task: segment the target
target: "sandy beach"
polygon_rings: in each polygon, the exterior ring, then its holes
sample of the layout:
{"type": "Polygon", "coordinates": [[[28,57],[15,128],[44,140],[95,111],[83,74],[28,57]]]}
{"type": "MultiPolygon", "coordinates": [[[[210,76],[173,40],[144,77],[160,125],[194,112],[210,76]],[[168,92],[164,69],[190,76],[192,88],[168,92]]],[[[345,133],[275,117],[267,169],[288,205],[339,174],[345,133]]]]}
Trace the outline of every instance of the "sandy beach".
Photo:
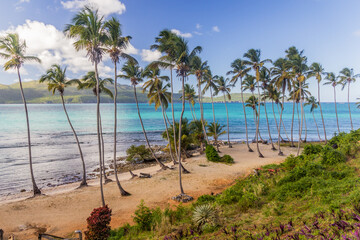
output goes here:
{"type": "MultiPolygon", "coordinates": [[[[86,219],[92,210],[101,205],[98,179],[90,180],[89,188],[77,189],[78,183],[63,185],[44,191],[44,196],[29,199],[30,193],[23,193],[19,195],[1,199],[0,206],[0,229],[5,230],[5,239],[11,233],[15,235],[16,239],[37,239],[37,232],[42,231],[64,237],[70,237],[75,230],[86,230],[86,219]]],[[[192,173],[183,175],[183,184],[185,192],[195,198],[204,194],[217,193],[234,183],[235,179],[251,172],[253,168],[272,163],[278,163],[283,161],[287,155],[296,153],[296,148],[283,148],[285,157],[279,157],[276,151],[271,151],[269,145],[260,145],[264,158],[258,158],[256,153],[249,153],[245,144],[236,144],[230,149],[225,146],[220,149],[222,153],[232,155],[236,164],[230,165],[208,162],[204,155],[198,155],[186,160],[183,165],[192,173]]],[[[178,204],[170,198],[179,194],[178,171],[174,170],[159,171],[159,167],[155,166],[146,169],[134,170],[135,175],[143,172],[152,174],[152,178],[146,179],[135,178],[131,179],[129,172],[118,175],[124,188],[133,195],[126,197],[121,197],[115,181],[104,185],[105,200],[113,212],[111,225],[113,229],[127,222],[132,223],[132,215],[142,198],[146,205],[152,207],[164,207],[178,204]]],[[[255,151],[256,147],[253,143],[252,147],[255,151]]]]}

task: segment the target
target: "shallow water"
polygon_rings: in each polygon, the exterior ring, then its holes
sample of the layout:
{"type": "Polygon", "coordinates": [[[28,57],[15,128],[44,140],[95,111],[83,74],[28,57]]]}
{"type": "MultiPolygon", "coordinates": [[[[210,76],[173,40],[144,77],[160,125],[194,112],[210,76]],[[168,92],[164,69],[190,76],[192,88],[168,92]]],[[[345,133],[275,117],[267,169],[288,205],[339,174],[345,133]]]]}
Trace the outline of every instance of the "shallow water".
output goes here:
{"type": "MultiPolygon", "coordinates": [[[[81,164],[76,143],[61,104],[29,104],[29,111],[34,169],[35,176],[39,187],[62,184],[72,181],[74,176],[81,176],[81,164]]],[[[25,115],[22,104],[0,105],[0,195],[18,192],[22,189],[31,190],[29,169],[25,115]]],[[[89,172],[98,166],[96,127],[96,104],[68,104],[67,107],[70,118],[79,136],[87,167],[89,172]]],[[[144,138],[139,121],[135,104],[118,104],[118,139],[117,144],[118,156],[124,156],[127,148],[133,144],[137,145],[145,144],[144,138]]],[[[161,136],[164,126],[161,110],[155,111],[153,106],[146,104],[140,104],[143,121],[152,145],[160,145],[165,143],[161,136]]],[[[230,123],[230,138],[235,141],[245,141],[245,132],[242,103],[228,103],[230,123]]],[[[105,160],[109,163],[112,157],[113,141],[113,104],[102,104],[101,109],[105,146],[105,160]]],[[[324,117],[328,138],[337,132],[336,119],[333,103],[322,103],[324,117]]],[[[341,131],[347,131],[351,130],[347,103],[339,103],[337,107],[341,131]]],[[[312,114],[310,114],[309,107],[305,107],[307,129],[307,140],[319,140],[312,114]]],[[[222,124],[226,125],[226,111],[223,103],[215,103],[215,118],[222,124]]],[[[290,138],[290,130],[292,114],[292,103],[286,103],[283,117],[287,132],[290,138]]],[[[268,117],[273,139],[277,140],[277,132],[271,103],[267,103],[268,117]]],[[[249,139],[253,139],[255,134],[255,125],[252,110],[248,108],[247,112],[249,132],[249,139]]],[[[262,108],[260,129],[262,138],[268,139],[267,127],[264,108],[262,108]]],[[[360,128],[360,112],[352,102],[351,106],[354,128],[360,128]]],[[[213,120],[212,104],[204,104],[204,116],[209,123],[213,120]]],[[[322,123],[318,108],[315,112],[316,121],[320,129],[320,134],[323,139],[322,123]]],[[[294,130],[294,138],[296,141],[298,134],[298,119],[295,113],[294,130]]],[[[180,116],[181,104],[177,103],[175,107],[175,119],[180,116]]],[[[186,104],[185,118],[192,119],[188,104],[186,104]]],[[[196,117],[200,118],[199,106],[195,105],[196,117]]],[[[221,139],[227,140],[227,135],[222,135],[221,139]]],[[[275,104],[275,112],[278,119],[278,112],[275,104]]],[[[168,115],[171,120],[171,112],[169,108],[168,115]]],[[[285,138],[285,134],[281,135],[285,138]]]]}

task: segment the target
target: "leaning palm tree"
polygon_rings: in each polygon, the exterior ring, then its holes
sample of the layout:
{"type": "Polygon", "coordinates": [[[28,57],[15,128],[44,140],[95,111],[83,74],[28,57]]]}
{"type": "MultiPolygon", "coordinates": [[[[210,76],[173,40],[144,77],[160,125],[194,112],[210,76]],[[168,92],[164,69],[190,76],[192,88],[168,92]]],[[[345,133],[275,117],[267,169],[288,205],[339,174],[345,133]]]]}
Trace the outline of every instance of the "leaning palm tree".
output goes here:
{"type": "MultiPolygon", "coordinates": [[[[202,94],[205,94],[206,91],[210,90],[210,95],[212,104],[213,118],[213,124],[217,123],[216,122],[215,113],[214,102],[213,97],[215,92],[216,93],[218,90],[211,72],[210,69],[209,69],[205,75],[204,78],[205,84],[202,94]]],[[[214,143],[217,148],[218,152],[219,150],[217,140],[218,139],[214,137],[214,143]]],[[[215,131],[215,132],[213,136],[217,135],[216,132],[217,128],[212,129],[215,131]]]]}
{"type": "Polygon", "coordinates": [[[113,163],[116,182],[122,196],[126,196],[131,195],[124,190],[120,183],[117,173],[117,93],[118,95],[117,89],[118,85],[117,84],[117,65],[120,61],[120,58],[129,59],[135,60],[123,51],[128,47],[131,36],[122,37],[121,24],[117,19],[113,17],[104,24],[108,32],[108,38],[106,44],[108,49],[107,50],[114,65],[114,82],[115,80],[114,87],[114,150],[113,148],[114,158],[113,163]]]}
{"type": "Polygon", "coordinates": [[[339,83],[337,79],[337,78],[333,72],[328,72],[330,73],[326,73],[326,75],[325,80],[328,81],[323,84],[326,85],[331,85],[333,87],[334,95],[335,109],[336,117],[338,132],[339,134],[340,132],[338,117],[337,110],[336,93],[336,87],[339,83]]]}
{"type": "Polygon", "coordinates": [[[4,58],[4,59],[8,60],[4,65],[4,70],[6,71],[11,69],[15,69],[17,71],[20,89],[25,111],[27,127],[28,148],[29,156],[29,162],[31,178],[33,188],[33,192],[34,196],[42,194],[36,183],[33,171],[31,145],[30,128],[28,112],[26,99],[24,94],[20,72],[20,69],[24,63],[32,61],[37,62],[41,62],[39,58],[32,56],[26,56],[26,42],[20,40],[18,34],[14,34],[10,33],[4,37],[0,38],[0,57],[4,58]]]}
{"type": "Polygon", "coordinates": [[[290,70],[291,66],[288,59],[283,58],[279,58],[272,64],[274,65],[271,69],[271,75],[273,76],[273,80],[275,85],[279,91],[281,91],[282,96],[282,100],[280,116],[278,130],[278,153],[279,157],[284,155],[280,148],[281,134],[281,127],[284,104],[286,94],[286,90],[290,91],[291,88],[292,74],[290,70]]]}
{"type": "MultiPolygon", "coordinates": [[[[226,133],[226,131],[222,129],[226,126],[222,125],[221,125],[217,122],[213,122],[207,127],[208,129],[208,135],[211,137],[213,137],[215,142],[217,142],[219,137],[224,134],[226,133]]],[[[216,144],[217,150],[219,153],[219,146],[220,145],[216,144]]]]}
{"type": "MultiPolygon", "coordinates": [[[[260,77],[259,73],[261,68],[263,67],[266,62],[271,62],[271,60],[269,59],[261,60],[260,55],[261,57],[261,53],[260,49],[250,49],[244,54],[244,58],[248,59],[244,61],[244,64],[252,67],[252,68],[255,72],[256,79],[258,91],[258,99],[260,99],[260,88],[259,83],[260,77]]],[[[260,158],[264,157],[260,151],[259,145],[258,142],[259,126],[260,120],[260,108],[261,104],[259,104],[258,114],[258,118],[256,124],[256,139],[257,151],[260,158]]]]}
{"type": "Polygon", "coordinates": [[[310,106],[310,112],[312,113],[314,122],[316,126],[317,131],[320,143],[322,141],[320,135],[318,126],[315,118],[314,111],[314,110],[318,108],[319,104],[319,103],[314,96],[310,96],[312,97],[307,98],[307,102],[303,105],[306,106],[310,106]]]}
{"type": "MultiPolygon", "coordinates": [[[[195,90],[193,86],[189,84],[185,84],[185,100],[188,101],[190,109],[190,111],[192,115],[194,121],[196,121],[197,120],[195,110],[195,102],[198,97],[196,94],[195,90]]],[[[203,123],[202,120],[201,123],[203,123]]]]}
{"type": "Polygon", "coordinates": [[[246,137],[246,142],[248,149],[249,152],[253,152],[249,144],[248,137],[248,132],[247,121],[246,112],[243,94],[243,80],[242,82],[243,77],[247,75],[247,73],[252,69],[245,65],[243,60],[239,59],[235,59],[231,64],[232,70],[227,73],[228,75],[233,74],[233,79],[232,77],[231,82],[234,86],[236,84],[239,79],[240,81],[241,100],[242,104],[244,113],[245,129],[246,137]]]}
{"type": "Polygon", "coordinates": [[[207,74],[209,70],[209,66],[207,65],[207,61],[203,62],[199,56],[196,56],[192,59],[191,64],[191,69],[190,74],[192,74],[196,76],[198,88],[198,94],[200,109],[201,117],[201,121],[205,138],[208,144],[208,139],[207,137],[206,130],[204,122],[204,113],[202,99],[202,91],[201,86],[204,82],[204,75],[206,75],[207,74]]]}
{"type": "Polygon", "coordinates": [[[357,100],[359,100],[357,103],[356,101],[356,105],[358,109],[360,109],[360,98],[357,98],[357,100]]]}
{"type": "MultiPolygon", "coordinates": [[[[104,23],[104,17],[98,15],[98,10],[94,10],[89,7],[84,7],[81,11],[76,14],[72,20],[72,24],[66,25],[65,31],[68,37],[75,39],[74,46],[77,51],[83,50],[87,50],[87,55],[89,59],[94,66],[95,76],[97,83],[96,89],[97,95],[97,133],[98,143],[99,157],[100,171],[102,164],[102,154],[100,132],[100,104],[99,83],[98,64],[102,61],[102,57],[105,51],[104,46],[106,42],[108,37],[106,31],[104,23]]],[[[102,205],[105,206],[105,201],[103,192],[102,179],[102,174],[100,174],[100,189],[101,195],[102,205]]]]}
{"type": "Polygon", "coordinates": [[[139,83],[143,81],[142,71],[140,67],[136,62],[130,60],[122,67],[122,72],[123,70],[124,74],[118,76],[118,77],[130,80],[132,87],[133,85],[134,92],[134,96],[136,103],[139,118],[143,132],[147,145],[153,157],[163,170],[169,168],[163,164],[163,163],[159,161],[150,145],[149,141],[147,137],[147,134],[145,130],[140,111],[138,103],[136,88],[136,87],[139,83]]]}
{"type": "MultiPolygon", "coordinates": [[[[97,81],[95,75],[96,75],[94,71],[90,71],[79,81],[75,82],[78,84],[78,88],[79,90],[84,89],[92,89],[94,95],[97,97],[97,81]]],[[[99,115],[99,124],[101,145],[102,161],[101,159],[102,165],[102,172],[104,176],[105,183],[111,182],[112,180],[108,178],[107,178],[105,170],[105,148],[104,143],[102,126],[101,115],[99,115]]],[[[111,78],[107,78],[103,79],[99,78],[99,95],[101,96],[102,92],[113,98],[113,94],[110,89],[107,88],[106,85],[111,84],[113,84],[113,80],[111,78]]]]}
{"type": "Polygon", "coordinates": [[[350,100],[349,102],[350,94],[350,85],[351,83],[356,81],[356,78],[360,77],[360,74],[356,74],[355,76],[353,69],[345,68],[340,71],[340,73],[339,78],[342,85],[342,90],[344,89],[347,84],[348,88],[348,97],[347,95],[349,113],[351,125],[351,129],[353,130],[353,124],[351,115],[350,100]]]}
{"type": "Polygon", "coordinates": [[[229,128],[229,117],[228,112],[226,96],[229,99],[227,100],[231,100],[231,94],[230,96],[231,87],[233,87],[234,86],[230,83],[230,79],[228,78],[225,79],[224,77],[220,76],[214,76],[215,80],[214,80],[217,86],[218,92],[219,92],[223,93],[225,108],[226,108],[227,120],[227,126],[228,132],[227,130],[228,140],[228,144],[229,148],[232,148],[231,141],[230,143],[229,128]]]}
{"type": "Polygon", "coordinates": [[[75,82],[73,81],[79,81],[77,80],[67,80],[66,77],[66,69],[67,68],[63,69],[58,65],[52,65],[52,67],[51,68],[47,70],[46,74],[42,75],[39,81],[41,83],[47,82],[49,91],[52,91],[53,96],[57,90],[60,95],[64,111],[66,115],[68,122],[73,133],[77,144],[80,156],[82,162],[83,174],[83,178],[80,184],[80,187],[87,186],[86,175],[86,170],[85,163],[82,151],[78,137],[76,132],[70,120],[65,104],[64,98],[64,94],[65,88],[69,86],[75,82]]]}
{"type": "Polygon", "coordinates": [[[320,98],[320,83],[322,80],[322,75],[324,75],[325,74],[324,69],[320,63],[315,62],[310,66],[310,70],[309,77],[315,77],[317,81],[318,91],[318,103],[320,110],[324,132],[325,144],[327,144],[327,141],[325,124],[323,116],[322,108],[320,98]]]}

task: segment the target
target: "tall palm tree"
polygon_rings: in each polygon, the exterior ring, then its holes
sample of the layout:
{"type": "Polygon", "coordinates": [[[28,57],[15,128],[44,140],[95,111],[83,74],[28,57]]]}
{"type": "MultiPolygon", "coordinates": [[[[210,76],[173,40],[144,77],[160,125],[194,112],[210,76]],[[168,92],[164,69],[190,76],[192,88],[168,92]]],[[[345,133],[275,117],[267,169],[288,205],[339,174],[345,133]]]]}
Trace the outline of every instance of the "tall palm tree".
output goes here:
{"type": "Polygon", "coordinates": [[[315,62],[310,66],[310,70],[309,77],[315,77],[317,81],[318,91],[318,103],[320,110],[322,121],[324,132],[325,144],[327,144],[327,140],[325,124],[323,116],[322,108],[320,98],[320,83],[322,80],[322,75],[326,74],[324,69],[320,63],[315,62]]]}
{"type": "Polygon", "coordinates": [[[29,158],[29,162],[31,178],[33,188],[33,192],[34,196],[42,194],[36,183],[33,171],[31,145],[30,128],[28,112],[26,99],[24,94],[20,72],[20,69],[25,62],[41,62],[39,58],[32,56],[26,56],[26,42],[19,39],[18,34],[9,33],[5,36],[0,38],[0,57],[8,60],[4,65],[4,70],[6,71],[11,69],[15,69],[17,71],[20,89],[25,111],[27,127],[28,148],[29,158]]]}
{"type": "Polygon", "coordinates": [[[220,76],[214,76],[215,80],[214,80],[217,86],[218,92],[219,92],[223,93],[225,108],[226,108],[227,120],[227,126],[228,132],[227,130],[228,140],[228,144],[229,148],[232,148],[231,141],[230,143],[229,128],[229,117],[228,112],[226,96],[229,99],[227,100],[231,100],[231,94],[230,96],[231,87],[233,87],[234,86],[230,83],[230,79],[228,78],[225,79],[224,77],[220,76]]]}
{"type": "Polygon", "coordinates": [[[194,49],[190,51],[188,46],[188,42],[181,37],[177,37],[175,46],[176,54],[175,63],[177,75],[181,80],[182,86],[182,109],[179,121],[179,128],[178,155],[179,169],[179,173],[180,197],[186,196],[185,195],[182,184],[181,171],[181,146],[182,126],[182,120],[185,108],[185,79],[187,79],[190,71],[191,71],[191,65],[192,59],[203,50],[200,46],[195,47],[194,49]]]}
{"type": "MultiPolygon", "coordinates": [[[[79,81],[75,82],[78,84],[78,89],[92,89],[94,95],[97,97],[97,84],[96,75],[94,71],[90,71],[79,81]]],[[[100,131],[101,149],[102,161],[101,159],[102,164],[102,168],[101,169],[104,176],[105,183],[111,182],[111,179],[107,178],[105,170],[105,151],[103,135],[101,116],[101,114],[99,114],[99,122],[100,126],[99,127],[100,131]]],[[[99,80],[99,94],[101,97],[101,93],[104,93],[113,98],[113,94],[110,89],[107,88],[106,85],[111,84],[113,84],[113,79],[109,78],[105,78],[105,79],[98,78],[99,80]]],[[[101,98],[99,97],[99,102],[101,98]]]]}
{"type": "MultiPolygon", "coordinates": [[[[222,129],[226,126],[222,125],[221,125],[217,122],[212,122],[207,126],[208,130],[208,135],[211,137],[213,137],[215,142],[217,142],[219,137],[220,136],[226,133],[226,131],[222,129]]],[[[216,145],[218,153],[219,152],[218,145],[216,145]]]]}
{"type": "MultiPolygon", "coordinates": [[[[269,59],[261,60],[261,53],[260,49],[250,49],[242,56],[248,60],[243,61],[245,65],[251,66],[255,73],[258,91],[258,99],[260,99],[260,88],[259,84],[260,76],[260,70],[264,65],[267,62],[271,62],[271,60],[269,59]]],[[[261,104],[259,104],[258,115],[258,117],[256,125],[256,139],[257,151],[260,158],[264,157],[260,151],[259,145],[258,142],[259,126],[260,120],[260,108],[261,104]]]]}
{"type": "Polygon", "coordinates": [[[49,91],[52,91],[53,96],[57,90],[58,94],[59,92],[62,102],[63,108],[67,118],[69,124],[73,132],[78,148],[80,156],[82,163],[83,172],[83,176],[82,180],[80,184],[80,187],[87,186],[86,175],[86,170],[85,163],[82,151],[78,137],[76,132],[70,120],[65,104],[64,98],[64,94],[65,88],[69,86],[75,82],[73,81],[78,81],[76,80],[67,80],[66,77],[66,69],[67,68],[63,69],[58,65],[52,65],[52,67],[51,68],[47,70],[46,74],[42,75],[39,81],[40,83],[47,82],[49,91]]]}
{"type": "Polygon", "coordinates": [[[262,96],[260,100],[262,100],[264,107],[265,114],[266,118],[267,125],[269,137],[270,142],[272,146],[272,150],[276,150],[272,140],[270,127],[269,124],[267,111],[266,106],[266,102],[270,97],[270,95],[268,89],[271,84],[270,70],[265,67],[262,67],[260,71],[260,77],[261,87],[263,91],[263,94],[260,96],[262,96]]]}
{"type": "Polygon", "coordinates": [[[350,100],[349,102],[350,94],[350,85],[351,83],[356,81],[356,78],[360,77],[360,74],[356,74],[355,76],[353,69],[345,68],[343,68],[340,72],[339,78],[342,85],[342,90],[344,89],[347,84],[348,88],[348,97],[347,95],[349,113],[351,125],[351,129],[353,130],[353,124],[351,115],[350,100]]]}
{"type": "MultiPolygon", "coordinates": [[[[216,120],[215,116],[214,99],[213,101],[214,92],[215,94],[218,90],[213,78],[210,68],[205,75],[204,78],[205,84],[202,94],[205,94],[206,91],[210,90],[210,95],[212,104],[213,118],[213,125],[215,126],[216,120]]],[[[214,137],[214,143],[216,147],[218,152],[219,152],[219,146],[217,140],[218,139],[214,137]]],[[[215,127],[214,126],[213,130],[215,135],[211,135],[214,136],[219,136],[216,132],[217,128],[215,127]]]]}
{"type": "Polygon", "coordinates": [[[337,110],[336,93],[336,87],[339,83],[337,79],[337,78],[333,72],[329,72],[327,73],[325,78],[326,82],[325,81],[324,85],[331,85],[333,87],[334,95],[335,109],[336,117],[338,132],[339,134],[340,132],[338,117],[337,110]]]}
{"type": "MultiPolygon", "coordinates": [[[[98,143],[99,157],[100,171],[102,164],[102,151],[101,147],[102,147],[100,135],[100,104],[99,83],[98,64],[102,61],[102,57],[105,51],[104,46],[106,42],[108,37],[106,31],[104,23],[104,17],[98,15],[98,10],[94,10],[89,7],[84,7],[81,11],[76,14],[72,20],[71,19],[72,24],[66,25],[65,30],[68,37],[75,39],[74,46],[77,51],[83,50],[87,50],[87,55],[89,59],[94,66],[95,76],[97,83],[96,89],[97,95],[97,133],[98,143]]],[[[100,174],[100,188],[102,205],[105,206],[105,201],[103,192],[102,179],[102,174],[100,174]]]]}
{"type": "Polygon", "coordinates": [[[163,85],[163,81],[169,81],[169,78],[166,76],[160,76],[160,68],[153,66],[148,66],[143,72],[142,76],[150,79],[144,83],[143,87],[144,91],[148,89],[149,104],[155,103],[155,110],[161,107],[164,123],[169,144],[169,149],[171,158],[174,164],[178,164],[177,163],[174,157],[169,135],[168,128],[166,120],[165,113],[171,98],[171,94],[167,90],[170,85],[168,84],[163,85]]]}
{"type": "Polygon", "coordinates": [[[233,76],[231,80],[231,82],[234,86],[236,84],[238,80],[240,80],[240,84],[241,98],[244,114],[245,127],[246,137],[246,142],[248,149],[249,152],[253,152],[249,144],[248,137],[248,133],[247,120],[245,106],[243,94],[243,85],[242,78],[247,75],[247,73],[252,69],[249,67],[247,67],[242,59],[235,59],[231,64],[231,66],[232,70],[227,73],[228,75],[232,74],[233,76]]]}
{"type": "Polygon", "coordinates": [[[205,138],[208,144],[208,139],[207,137],[206,130],[204,122],[204,113],[202,99],[202,90],[201,86],[204,82],[204,75],[206,75],[207,74],[209,70],[209,66],[207,65],[207,61],[203,62],[199,56],[196,56],[192,58],[191,65],[191,69],[190,74],[192,74],[196,76],[198,88],[198,94],[200,109],[201,117],[201,121],[205,138]]]}
{"type": "Polygon", "coordinates": [[[169,168],[163,164],[163,163],[159,161],[150,145],[143,123],[138,103],[136,88],[136,87],[139,83],[143,81],[142,71],[139,65],[135,62],[130,60],[122,67],[122,72],[123,70],[124,74],[118,76],[118,77],[130,80],[132,87],[133,85],[134,92],[134,96],[136,103],[139,118],[143,132],[147,145],[153,157],[163,170],[169,168]]]}
{"type": "Polygon", "coordinates": [[[124,190],[120,183],[117,173],[117,93],[118,95],[117,89],[118,85],[117,84],[117,65],[120,61],[120,58],[136,60],[130,56],[123,51],[128,47],[131,36],[122,37],[121,25],[119,21],[113,17],[104,24],[108,32],[108,38],[106,44],[108,49],[107,50],[114,65],[114,125],[114,145],[113,147],[114,157],[113,163],[116,182],[122,196],[126,196],[131,195],[124,190]]]}
{"type": "Polygon", "coordinates": [[[318,126],[315,118],[314,111],[314,110],[318,108],[319,104],[319,103],[314,96],[312,96],[307,98],[307,102],[303,105],[306,106],[310,106],[310,112],[312,113],[314,122],[316,126],[317,131],[320,143],[322,141],[320,135],[318,126]]]}
{"type": "MultiPolygon", "coordinates": [[[[188,101],[191,113],[194,121],[197,120],[195,111],[194,107],[195,103],[195,100],[199,97],[196,94],[195,90],[193,86],[189,84],[185,84],[185,100],[188,101]]],[[[201,124],[203,123],[201,120],[201,124]]]]}
{"type": "Polygon", "coordinates": [[[280,148],[281,134],[281,125],[284,106],[284,103],[286,94],[286,90],[290,91],[291,88],[292,74],[290,70],[291,65],[290,65],[288,60],[284,58],[279,58],[273,63],[273,67],[271,69],[271,74],[273,78],[274,83],[281,93],[282,95],[282,102],[280,116],[278,130],[278,153],[279,157],[284,155],[280,148]]]}

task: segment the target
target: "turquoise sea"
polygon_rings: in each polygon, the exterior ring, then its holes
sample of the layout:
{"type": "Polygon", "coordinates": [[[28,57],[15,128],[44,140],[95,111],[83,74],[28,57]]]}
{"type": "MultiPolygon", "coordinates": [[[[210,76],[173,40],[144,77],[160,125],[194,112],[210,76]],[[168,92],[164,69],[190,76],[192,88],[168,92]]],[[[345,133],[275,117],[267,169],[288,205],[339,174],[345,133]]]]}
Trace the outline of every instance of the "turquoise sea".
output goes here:
{"type": "MultiPolygon", "coordinates": [[[[73,181],[74,176],[80,176],[81,165],[76,144],[61,104],[29,104],[29,111],[33,150],[34,172],[38,185],[43,188],[66,183],[73,181]]],[[[19,192],[22,189],[31,190],[27,148],[26,124],[23,105],[12,104],[10,105],[0,105],[0,196],[19,192]]],[[[67,106],[70,117],[80,139],[87,167],[89,173],[96,168],[98,163],[96,129],[96,104],[68,104],[67,106]]],[[[124,156],[127,148],[133,144],[139,145],[145,142],[139,121],[135,104],[118,104],[118,156],[124,156]]],[[[166,144],[160,135],[164,129],[164,125],[161,110],[155,111],[154,107],[144,103],[140,105],[142,117],[152,145],[166,144]]],[[[242,103],[228,103],[230,122],[230,136],[233,141],[245,141],[245,130],[242,103]]],[[[106,153],[105,158],[108,164],[112,158],[113,140],[113,104],[102,104],[101,109],[106,153]]],[[[332,136],[337,131],[334,103],[322,103],[323,111],[328,137],[332,136]]],[[[340,126],[340,130],[346,132],[351,130],[347,103],[337,103],[340,126]]],[[[307,140],[318,140],[316,128],[309,107],[305,107],[307,129],[307,140]]],[[[226,111],[223,103],[215,103],[215,109],[216,119],[222,124],[226,125],[226,111]]],[[[283,117],[289,138],[292,114],[292,103],[286,103],[283,117]]],[[[277,140],[277,133],[271,103],[267,103],[268,116],[273,139],[277,140]]],[[[247,108],[249,135],[250,140],[254,138],[255,132],[255,125],[252,110],[247,108]]],[[[354,128],[360,128],[360,111],[353,102],[351,105],[354,128]]],[[[260,129],[262,138],[268,139],[267,127],[264,108],[262,108],[260,129]]],[[[204,107],[205,118],[210,122],[212,121],[212,105],[207,103],[204,107]]],[[[322,139],[323,137],[322,123],[318,108],[315,115],[322,139]]],[[[297,114],[295,115],[294,128],[294,139],[297,140],[298,128],[297,114]]],[[[175,119],[180,116],[181,104],[177,103],[175,107],[175,119]]],[[[192,119],[188,104],[186,104],[185,118],[192,119]]],[[[201,117],[198,103],[195,107],[197,118],[201,117]]],[[[169,108],[168,115],[171,120],[171,112],[169,108]]],[[[227,135],[223,135],[221,139],[227,139],[227,135]]],[[[279,117],[275,104],[276,117],[279,117]]],[[[262,148],[269,147],[261,144],[262,148]]],[[[281,135],[285,138],[285,134],[281,135]]]]}

